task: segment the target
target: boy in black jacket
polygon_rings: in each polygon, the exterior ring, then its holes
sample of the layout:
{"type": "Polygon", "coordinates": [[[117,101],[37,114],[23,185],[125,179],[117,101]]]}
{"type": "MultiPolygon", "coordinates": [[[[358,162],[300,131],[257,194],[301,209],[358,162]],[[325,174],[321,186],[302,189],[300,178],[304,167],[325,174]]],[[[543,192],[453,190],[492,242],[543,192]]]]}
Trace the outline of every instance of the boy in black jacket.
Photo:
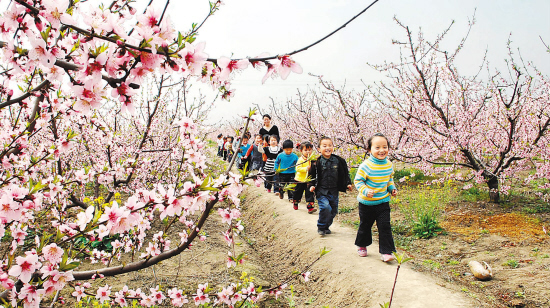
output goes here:
{"type": "Polygon", "coordinates": [[[338,202],[339,192],[344,192],[352,189],[352,185],[346,161],[342,158],[336,155],[332,154],[333,150],[333,144],[331,139],[327,137],[322,137],[319,143],[318,149],[321,154],[316,163],[311,169],[311,176],[312,178],[310,192],[316,191],[316,197],[318,201],[319,209],[319,217],[317,225],[319,234],[323,236],[326,234],[331,234],[330,227],[338,211],[338,202]]]}

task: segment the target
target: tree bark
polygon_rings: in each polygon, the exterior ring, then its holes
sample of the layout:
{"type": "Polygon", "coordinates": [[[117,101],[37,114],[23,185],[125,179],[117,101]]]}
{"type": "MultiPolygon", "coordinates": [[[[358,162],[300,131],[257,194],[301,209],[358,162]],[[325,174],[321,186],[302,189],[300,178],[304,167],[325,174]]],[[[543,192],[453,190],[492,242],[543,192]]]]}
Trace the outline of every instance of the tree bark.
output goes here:
{"type": "Polygon", "coordinates": [[[494,176],[492,176],[488,179],[487,183],[489,190],[489,192],[490,202],[497,203],[501,202],[500,201],[499,190],[498,178],[494,176]]]}

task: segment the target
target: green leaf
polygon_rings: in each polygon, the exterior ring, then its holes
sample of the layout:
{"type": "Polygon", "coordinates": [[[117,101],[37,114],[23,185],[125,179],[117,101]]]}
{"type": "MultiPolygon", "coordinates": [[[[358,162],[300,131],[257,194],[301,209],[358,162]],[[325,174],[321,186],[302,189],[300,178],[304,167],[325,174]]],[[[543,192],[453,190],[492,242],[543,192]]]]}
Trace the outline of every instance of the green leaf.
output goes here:
{"type": "Polygon", "coordinates": [[[80,262],[76,262],[76,261],[68,264],[60,265],[59,269],[62,271],[68,271],[77,268],[80,264],[80,262]]]}
{"type": "Polygon", "coordinates": [[[47,42],[51,28],[51,26],[47,26],[49,27],[44,31],[40,32],[41,36],[46,43],[47,43],[47,42]]]}
{"type": "Polygon", "coordinates": [[[329,253],[331,251],[326,249],[328,248],[324,247],[322,248],[320,248],[320,257],[321,257],[329,253]]]}
{"type": "Polygon", "coordinates": [[[180,47],[183,40],[183,36],[180,31],[179,33],[178,31],[178,36],[177,41],[178,47],[180,47]]]}

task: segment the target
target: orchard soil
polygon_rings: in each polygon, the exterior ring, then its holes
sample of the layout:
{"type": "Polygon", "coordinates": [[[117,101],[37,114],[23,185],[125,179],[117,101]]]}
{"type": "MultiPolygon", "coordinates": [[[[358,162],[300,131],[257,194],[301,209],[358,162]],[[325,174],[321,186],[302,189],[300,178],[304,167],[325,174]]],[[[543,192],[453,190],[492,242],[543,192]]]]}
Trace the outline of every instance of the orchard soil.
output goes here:
{"type": "MultiPolygon", "coordinates": [[[[358,258],[353,244],[358,217],[355,191],[340,195],[340,208],[348,209],[337,216],[332,228],[333,234],[321,238],[316,231],[317,213],[309,216],[303,202],[296,212],[287,200],[282,200],[260,188],[248,187],[243,196],[243,222],[246,230],[236,239],[235,253],[246,252],[247,262],[234,268],[226,268],[227,251],[231,249],[220,235],[227,229],[216,212],[212,213],[204,228],[207,238],[204,242],[196,241],[191,250],[155,266],[133,273],[97,280],[93,284],[97,286],[107,284],[117,290],[126,285],[144,290],[160,285],[164,290],[176,286],[185,290],[187,294],[193,294],[198,284],[208,282],[215,292],[233,282],[238,282],[243,272],[253,277],[256,285],[265,288],[275,286],[290,276],[293,271],[302,271],[317,258],[323,246],[331,251],[311,267],[311,281],[305,284],[302,277],[289,281],[295,290],[292,294],[289,287],[278,299],[268,296],[259,307],[329,307],[376,307],[389,300],[397,265],[380,262],[376,243],[369,247],[369,257],[358,258]]],[[[483,202],[472,203],[454,202],[446,210],[443,226],[447,232],[427,241],[395,235],[399,253],[405,252],[415,259],[402,266],[399,274],[392,307],[550,307],[550,292],[548,286],[550,279],[550,237],[542,232],[542,225],[550,226],[549,215],[539,213],[536,220],[496,205],[483,202]],[[494,278],[489,281],[478,281],[471,275],[467,264],[470,260],[485,261],[493,268],[494,278]]],[[[67,288],[62,295],[69,300],[65,307],[71,307],[74,303],[67,288]]],[[[396,221],[402,219],[398,209],[392,209],[392,220],[396,221]]],[[[162,224],[156,219],[152,230],[163,230],[162,224]]],[[[169,234],[175,246],[178,231],[169,234]]],[[[196,307],[192,302],[187,307],[196,307]]],[[[169,307],[168,303],[160,306],[169,307]]]]}

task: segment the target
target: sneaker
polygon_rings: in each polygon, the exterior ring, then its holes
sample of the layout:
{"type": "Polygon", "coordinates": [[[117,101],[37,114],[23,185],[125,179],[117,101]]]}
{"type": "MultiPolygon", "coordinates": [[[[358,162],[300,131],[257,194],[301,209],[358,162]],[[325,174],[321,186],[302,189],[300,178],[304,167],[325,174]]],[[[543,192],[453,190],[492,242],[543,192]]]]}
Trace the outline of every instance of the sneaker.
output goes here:
{"type": "Polygon", "coordinates": [[[279,192],[275,192],[275,195],[278,196],[281,194],[279,192]]]}
{"type": "Polygon", "coordinates": [[[331,230],[327,229],[325,230],[325,234],[331,234],[332,233],[331,230]]]}
{"type": "Polygon", "coordinates": [[[311,214],[317,211],[317,209],[313,207],[308,207],[308,213],[311,214]]]}
{"type": "Polygon", "coordinates": [[[359,256],[362,257],[366,257],[367,255],[367,248],[365,247],[358,247],[357,251],[359,256]]]}
{"type": "Polygon", "coordinates": [[[295,202],[293,206],[294,210],[298,210],[298,204],[296,203],[295,202]]]}
{"type": "Polygon", "coordinates": [[[280,199],[283,199],[284,198],[284,194],[283,193],[279,193],[278,195],[280,199]]]}
{"type": "Polygon", "coordinates": [[[294,200],[290,199],[289,200],[290,203],[294,203],[294,200]]]}
{"type": "Polygon", "coordinates": [[[381,256],[381,260],[385,262],[389,262],[395,260],[395,257],[391,254],[382,254],[381,256]]]}
{"type": "Polygon", "coordinates": [[[324,236],[326,234],[325,231],[325,230],[318,229],[318,234],[322,236],[324,236]]]}
{"type": "Polygon", "coordinates": [[[270,193],[271,193],[271,189],[268,189],[267,192],[270,193]]]}

